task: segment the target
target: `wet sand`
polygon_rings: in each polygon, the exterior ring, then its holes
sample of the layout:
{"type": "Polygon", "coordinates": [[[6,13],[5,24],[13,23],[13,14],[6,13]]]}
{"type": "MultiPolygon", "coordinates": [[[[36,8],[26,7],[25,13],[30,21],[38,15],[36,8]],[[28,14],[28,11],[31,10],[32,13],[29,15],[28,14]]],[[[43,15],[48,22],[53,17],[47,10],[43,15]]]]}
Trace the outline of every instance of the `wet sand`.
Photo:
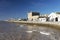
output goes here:
{"type": "Polygon", "coordinates": [[[11,23],[16,23],[21,24],[32,25],[43,26],[53,28],[60,30],[60,22],[45,22],[33,21],[11,21],[11,23]]]}
{"type": "Polygon", "coordinates": [[[27,25],[14,23],[4,22],[0,22],[0,40],[60,40],[60,30],[55,29],[51,28],[47,27],[49,28],[40,26],[34,25],[27,25]]]}

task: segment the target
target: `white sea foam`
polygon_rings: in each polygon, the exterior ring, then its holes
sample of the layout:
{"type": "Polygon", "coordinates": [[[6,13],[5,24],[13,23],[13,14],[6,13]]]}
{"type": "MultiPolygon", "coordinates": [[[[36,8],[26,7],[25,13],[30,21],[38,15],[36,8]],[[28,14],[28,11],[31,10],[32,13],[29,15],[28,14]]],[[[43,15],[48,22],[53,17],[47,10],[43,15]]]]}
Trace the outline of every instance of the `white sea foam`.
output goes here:
{"type": "Polygon", "coordinates": [[[32,33],[32,31],[25,31],[28,33],[32,33]]]}
{"type": "Polygon", "coordinates": [[[41,34],[48,35],[52,35],[48,32],[44,32],[40,31],[41,34]]]}

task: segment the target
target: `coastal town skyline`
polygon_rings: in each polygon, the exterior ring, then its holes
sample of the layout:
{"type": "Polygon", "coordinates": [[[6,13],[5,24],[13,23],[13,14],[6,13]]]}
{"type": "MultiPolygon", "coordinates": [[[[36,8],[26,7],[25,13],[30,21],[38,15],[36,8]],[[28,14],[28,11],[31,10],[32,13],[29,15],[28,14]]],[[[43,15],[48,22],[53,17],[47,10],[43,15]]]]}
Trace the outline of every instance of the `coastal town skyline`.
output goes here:
{"type": "Polygon", "coordinates": [[[0,0],[0,20],[3,20],[11,18],[26,18],[27,17],[27,13],[31,11],[38,12],[44,14],[48,14],[52,12],[60,12],[60,0],[0,0]]]}

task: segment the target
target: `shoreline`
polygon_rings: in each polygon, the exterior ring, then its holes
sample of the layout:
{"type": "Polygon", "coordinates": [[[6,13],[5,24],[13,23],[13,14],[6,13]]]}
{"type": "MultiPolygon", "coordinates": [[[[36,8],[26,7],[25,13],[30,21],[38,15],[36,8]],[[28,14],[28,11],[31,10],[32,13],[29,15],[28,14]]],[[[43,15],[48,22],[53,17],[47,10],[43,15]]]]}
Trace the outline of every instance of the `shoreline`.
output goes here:
{"type": "Polygon", "coordinates": [[[43,26],[54,28],[59,29],[60,31],[60,22],[45,22],[33,21],[7,21],[10,22],[14,23],[23,24],[32,25],[43,26]]]}

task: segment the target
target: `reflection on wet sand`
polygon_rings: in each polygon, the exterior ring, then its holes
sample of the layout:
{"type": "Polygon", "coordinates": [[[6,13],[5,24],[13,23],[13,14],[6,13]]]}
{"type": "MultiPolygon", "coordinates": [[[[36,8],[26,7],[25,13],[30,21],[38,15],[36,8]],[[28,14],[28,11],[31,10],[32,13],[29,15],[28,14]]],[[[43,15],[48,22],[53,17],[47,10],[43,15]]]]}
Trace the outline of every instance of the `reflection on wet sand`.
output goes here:
{"type": "Polygon", "coordinates": [[[35,24],[35,26],[25,25],[21,25],[13,24],[9,23],[7,27],[7,24],[4,24],[5,26],[0,25],[1,30],[0,28],[0,40],[60,40],[60,34],[59,30],[54,29],[40,26],[36,26],[35,24]],[[3,32],[1,32],[2,31],[3,29],[3,32]],[[9,26],[10,25],[12,26],[9,26]],[[16,27],[16,25],[17,25],[17,26],[16,27]],[[8,31],[7,32],[7,30],[8,30],[8,31]]]}

